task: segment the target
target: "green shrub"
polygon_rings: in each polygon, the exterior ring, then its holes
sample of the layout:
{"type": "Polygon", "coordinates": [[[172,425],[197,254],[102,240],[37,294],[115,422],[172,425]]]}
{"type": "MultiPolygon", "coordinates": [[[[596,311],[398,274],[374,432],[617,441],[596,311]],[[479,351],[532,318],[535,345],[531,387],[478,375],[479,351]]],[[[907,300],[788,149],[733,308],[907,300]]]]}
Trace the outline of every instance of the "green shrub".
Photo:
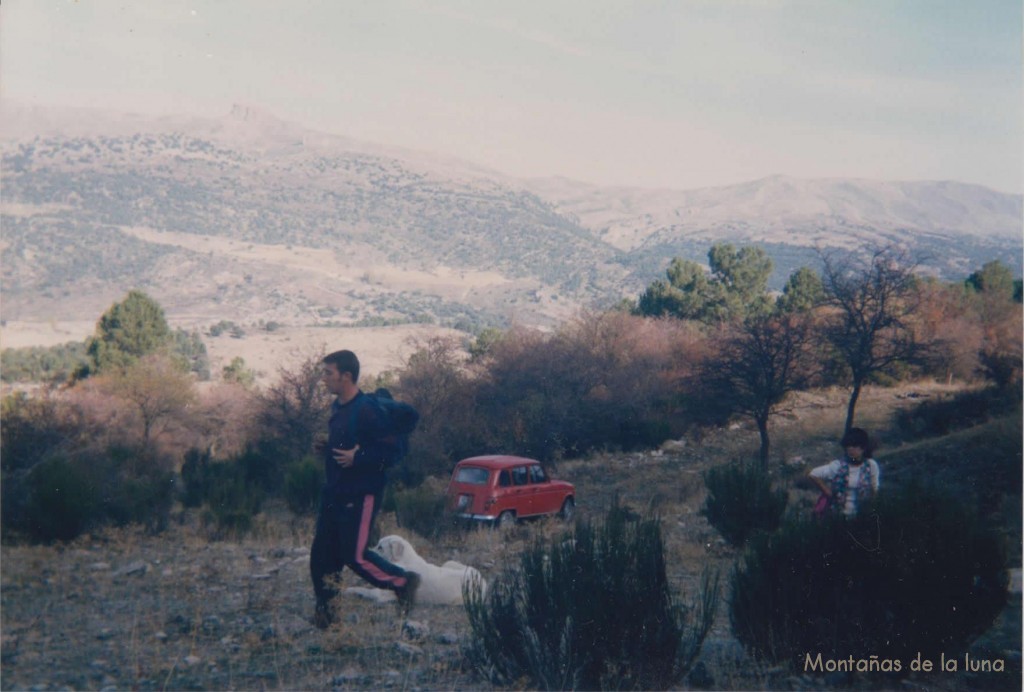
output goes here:
{"type": "Polygon", "coordinates": [[[206,492],[207,471],[210,461],[210,455],[195,449],[190,449],[185,455],[181,470],[182,485],[181,502],[186,507],[198,507],[202,505],[206,492]]]}
{"type": "Polygon", "coordinates": [[[319,506],[320,491],[323,484],[323,473],[322,464],[316,459],[312,457],[307,457],[290,465],[286,470],[284,490],[287,504],[294,513],[301,515],[316,513],[319,506]]]}
{"type": "Polygon", "coordinates": [[[174,473],[157,469],[150,469],[144,473],[134,476],[121,476],[118,481],[112,485],[104,498],[104,511],[107,517],[116,524],[139,523],[155,531],[165,529],[168,520],[174,494],[174,473]]]}
{"type": "Polygon", "coordinates": [[[497,576],[484,597],[478,589],[468,589],[466,605],[474,637],[466,655],[497,684],[546,689],[668,689],[691,668],[713,620],[718,598],[718,579],[705,575],[698,609],[682,607],[672,593],[667,580],[660,523],[657,519],[627,520],[624,510],[614,507],[602,527],[579,523],[571,536],[563,536],[546,544],[541,539],[522,554],[520,564],[497,576]]]}
{"type": "Polygon", "coordinates": [[[405,488],[393,486],[394,490],[388,501],[393,504],[397,523],[399,527],[411,530],[426,538],[437,538],[448,528],[454,525],[446,509],[445,500],[445,487],[443,481],[430,477],[422,484],[414,488],[405,488]]]}
{"type": "Polygon", "coordinates": [[[81,465],[72,462],[62,457],[56,457],[43,462],[34,467],[27,482],[29,495],[25,510],[24,523],[29,535],[33,540],[45,542],[56,540],[69,540],[77,536],[91,524],[97,522],[100,497],[97,488],[81,465]]]}
{"type": "Polygon", "coordinates": [[[708,493],[702,513],[730,544],[741,547],[755,531],[773,531],[778,528],[787,504],[787,492],[783,489],[773,489],[770,477],[754,462],[735,461],[729,464],[710,468],[704,476],[708,493]]]}
{"type": "Polygon", "coordinates": [[[864,658],[870,653],[906,663],[919,653],[934,660],[958,655],[978,635],[987,629],[1006,603],[1007,572],[1004,543],[992,529],[982,525],[975,512],[943,488],[911,486],[882,493],[874,504],[852,519],[794,520],[773,534],[758,536],[732,575],[731,618],[734,634],[754,656],[803,667],[805,655],[819,652],[833,659],[864,658]]]}
{"type": "Polygon", "coordinates": [[[260,511],[265,494],[260,482],[261,478],[253,478],[252,470],[260,456],[256,452],[248,451],[233,459],[221,461],[213,460],[210,455],[194,449],[187,453],[181,471],[183,490],[181,497],[182,503],[188,507],[205,506],[202,517],[207,524],[215,524],[218,528],[236,532],[244,532],[250,528],[252,517],[260,511]]]}
{"type": "Polygon", "coordinates": [[[21,391],[7,396],[0,403],[0,419],[2,423],[2,434],[0,438],[0,463],[5,473],[30,468],[63,448],[69,447],[77,432],[68,420],[66,407],[62,408],[58,400],[49,396],[31,397],[21,391]]]}
{"type": "Polygon", "coordinates": [[[183,502],[188,506],[205,506],[201,516],[204,523],[231,533],[243,533],[251,529],[252,519],[260,511],[264,495],[262,488],[247,477],[246,468],[239,460],[213,461],[198,453],[188,457],[182,469],[182,475],[185,487],[183,502]]]}
{"type": "Polygon", "coordinates": [[[908,439],[939,436],[981,424],[994,417],[1010,413],[1019,403],[1019,391],[1009,395],[1005,390],[989,389],[985,390],[962,392],[951,398],[925,401],[912,408],[898,411],[895,418],[897,427],[902,435],[908,439]]]}

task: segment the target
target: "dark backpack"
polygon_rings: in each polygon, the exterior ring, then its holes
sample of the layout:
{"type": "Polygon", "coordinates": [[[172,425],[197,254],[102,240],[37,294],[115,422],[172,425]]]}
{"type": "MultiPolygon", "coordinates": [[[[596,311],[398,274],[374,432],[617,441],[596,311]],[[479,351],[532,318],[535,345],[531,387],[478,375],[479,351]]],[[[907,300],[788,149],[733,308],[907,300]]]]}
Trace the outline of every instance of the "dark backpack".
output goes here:
{"type": "MultiPolygon", "coordinates": [[[[398,442],[392,454],[385,456],[384,465],[386,469],[394,468],[409,452],[409,436],[415,429],[419,419],[419,414],[415,408],[407,403],[394,400],[390,392],[384,388],[379,388],[371,393],[365,393],[366,402],[377,406],[383,417],[383,427],[386,436],[394,436],[398,442]]],[[[358,407],[352,411],[350,425],[350,429],[355,429],[356,418],[358,411],[358,407]]]]}

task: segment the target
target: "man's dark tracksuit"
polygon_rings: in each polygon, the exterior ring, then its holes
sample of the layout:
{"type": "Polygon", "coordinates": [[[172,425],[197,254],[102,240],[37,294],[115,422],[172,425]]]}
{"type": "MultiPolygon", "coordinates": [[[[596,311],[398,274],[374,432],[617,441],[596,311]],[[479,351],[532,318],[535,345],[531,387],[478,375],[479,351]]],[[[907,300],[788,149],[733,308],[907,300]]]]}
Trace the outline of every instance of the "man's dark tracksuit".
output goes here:
{"type": "Polygon", "coordinates": [[[336,400],[332,404],[328,439],[324,453],[326,482],[321,495],[321,505],[310,557],[310,567],[318,608],[324,608],[337,591],[324,581],[327,576],[340,573],[346,565],[376,588],[400,591],[407,583],[407,572],[368,548],[369,535],[379,507],[386,480],[385,457],[393,453],[397,440],[384,431],[382,415],[376,403],[361,392],[344,406],[336,400]],[[334,458],[333,448],[352,449],[357,443],[360,447],[350,468],[342,468],[334,458]],[[350,430],[353,417],[355,411],[355,430],[350,430]]]}

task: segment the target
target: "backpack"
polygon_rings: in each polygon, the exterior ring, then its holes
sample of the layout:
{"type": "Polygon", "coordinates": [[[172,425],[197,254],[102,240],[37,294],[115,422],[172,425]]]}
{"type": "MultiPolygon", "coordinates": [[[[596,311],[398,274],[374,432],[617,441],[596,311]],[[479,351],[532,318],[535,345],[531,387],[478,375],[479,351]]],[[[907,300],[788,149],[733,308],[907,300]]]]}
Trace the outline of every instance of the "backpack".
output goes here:
{"type": "MultiPolygon", "coordinates": [[[[386,435],[393,436],[397,439],[396,449],[384,459],[384,469],[390,469],[396,466],[407,454],[409,450],[409,436],[415,429],[419,419],[419,413],[414,407],[407,403],[394,400],[390,392],[384,388],[379,388],[371,393],[365,393],[364,403],[369,403],[376,406],[383,416],[383,426],[386,435]]],[[[351,412],[350,429],[355,429],[358,406],[351,412]]]]}

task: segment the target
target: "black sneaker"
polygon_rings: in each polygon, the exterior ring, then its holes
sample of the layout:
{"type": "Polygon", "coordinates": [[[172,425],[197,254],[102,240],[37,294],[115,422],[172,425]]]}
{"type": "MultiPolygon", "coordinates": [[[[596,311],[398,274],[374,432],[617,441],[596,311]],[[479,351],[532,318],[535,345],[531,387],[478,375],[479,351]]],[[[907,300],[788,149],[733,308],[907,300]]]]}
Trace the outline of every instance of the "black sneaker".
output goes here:
{"type": "Polygon", "coordinates": [[[329,606],[325,604],[318,604],[315,610],[313,620],[313,624],[319,629],[325,629],[329,628],[333,621],[329,606]]]}
{"type": "Polygon", "coordinates": [[[419,574],[414,572],[407,572],[406,577],[406,584],[395,592],[399,606],[402,611],[407,613],[415,604],[416,594],[421,582],[421,578],[419,574]]]}

